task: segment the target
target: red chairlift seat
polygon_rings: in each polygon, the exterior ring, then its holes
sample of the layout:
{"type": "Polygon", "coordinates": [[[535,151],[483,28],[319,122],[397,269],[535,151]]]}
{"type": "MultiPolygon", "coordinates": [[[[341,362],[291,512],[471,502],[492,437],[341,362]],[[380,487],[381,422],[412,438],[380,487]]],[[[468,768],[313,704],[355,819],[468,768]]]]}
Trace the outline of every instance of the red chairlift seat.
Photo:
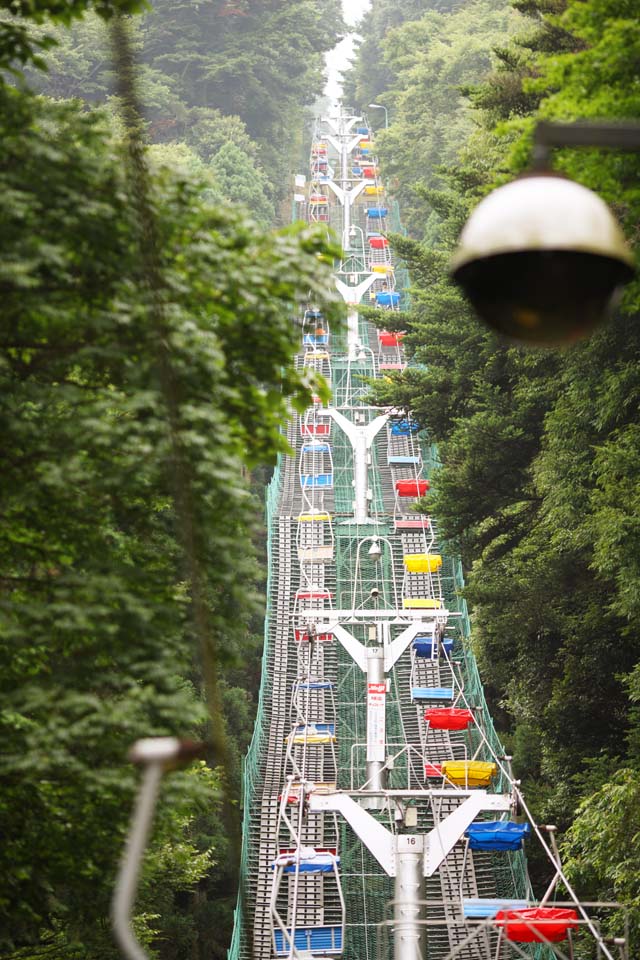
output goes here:
{"type": "Polygon", "coordinates": [[[523,943],[531,943],[548,941],[553,943],[565,940],[569,930],[574,930],[578,928],[578,916],[576,910],[565,908],[543,907],[537,907],[521,910],[509,910],[499,911],[495,917],[495,924],[504,929],[506,940],[523,943]]]}
{"type": "Polygon", "coordinates": [[[427,480],[398,480],[395,484],[396,491],[399,497],[416,497],[423,496],[429,488],[429,484],[427,480]]]}
{"type": "Polygon", "coordinates": [[[333,633],[319,633],[313,634],[308,631],[308,629],[300,628],[294,628],[294,638],[296,642],[307,643],[313,640],[316,642],[332,642],[334,638],[333,633]]]}
{"type": "Polygon", "coordinates": [[[425,762],[425,777],[432,778],[442,778],[442,763],[437,763],[425,762]]]}
{"type": "Polygon", "coordinates": [[[427,708],[424,713],[424,720],[428,721],[430,729],[457,731],[466,729],[473,720],[473,714],[469,709],[453,708],[427,708]]]}
{"type": "Polygon", "coordinates": [[[394,333],[386,331],[380,331],[378,335],[380,346],[399,346],[406,333],[403,332],[394,333]]]}
{"type": "Polygon", "coordinates": [[[386,237],[378,236],[374,237],[369,237],[369,244],[372,249],[384,249],[390,245],[386,237]]]}

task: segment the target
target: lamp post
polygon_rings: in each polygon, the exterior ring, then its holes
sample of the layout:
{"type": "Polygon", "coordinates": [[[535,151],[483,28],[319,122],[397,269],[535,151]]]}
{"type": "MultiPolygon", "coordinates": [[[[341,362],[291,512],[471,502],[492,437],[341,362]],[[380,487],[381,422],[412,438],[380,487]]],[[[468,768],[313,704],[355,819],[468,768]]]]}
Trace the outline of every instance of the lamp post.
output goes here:
{"type": "Polygon", "coordinates": [[[481,318],[494,329],[515,340],[533,345],[550,346],[571,343],[587,335],[606,318],[621,288],[634,275],[634,260],[617,222],[603,200],[588,189],[551,171],[550,152],[555,147],[597,147],[640,152],[640,124],[603,123],[541,123],[535,128],[533,170],[489,194],[473,212],[463,230],[450,270],[481,318]]]}
{"type": "Polygon", "coordinates": [[[389,124],[388,123],[388,109],[383,105],[375,103],[368,104],[369,108],[380,109],[384,110],[385,114],[385,129],[388,129],[389,124]]]}

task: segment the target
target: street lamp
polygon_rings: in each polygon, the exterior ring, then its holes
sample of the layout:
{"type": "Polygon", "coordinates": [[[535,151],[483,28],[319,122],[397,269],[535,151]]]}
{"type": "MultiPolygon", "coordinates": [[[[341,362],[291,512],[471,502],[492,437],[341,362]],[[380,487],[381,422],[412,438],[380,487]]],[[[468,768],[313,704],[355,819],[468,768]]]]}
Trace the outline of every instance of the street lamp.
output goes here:
{"type": "Polygon", "coordinates": [[[593,146],[640,151],[640,124],[554,124],[541,122],[535,130],[533,170],[488,195],[475,209],[464,228],[451,265],[452,274],[487,325],[513,339],[530,344],[548,346],[571,343],[587,335],[606,318],[622,287],[634,275],[634,260],[618,224],[606,204],[594,192],[550,170],[549,155],[554,146],[593,146]]]}
{"type": "Polygon", "coordinates": [[[388,109],[384,105],[373,103],[368,104],[369,108],[380,109],[384,110],[385,114],[385,129],[388,129],[388,109]]]}

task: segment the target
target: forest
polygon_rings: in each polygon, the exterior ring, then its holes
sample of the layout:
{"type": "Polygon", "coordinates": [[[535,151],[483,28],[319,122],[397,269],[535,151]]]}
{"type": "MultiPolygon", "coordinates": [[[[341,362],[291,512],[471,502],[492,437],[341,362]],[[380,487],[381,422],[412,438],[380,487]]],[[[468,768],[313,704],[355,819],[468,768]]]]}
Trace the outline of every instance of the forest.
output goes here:
{"type": "MultiPolygon", "coordinates": [[[[310,296],[336,324],[340,317],[329,277],[335,249],[322,233],[290,222],[291,174],[308,151],[305,120],[322,87],[322,58],[344,32],[339,0],[3,0],[0,4],[1,408],[0,727],[0,956],[5,960],[116,960],[107,908],[138,776],[125,757],[132,742],[151,733],[210,739],[208,758],[167,779],[135,918],[137,934],[157,960],[226,956],[235,906],[241,759],[251,736],[260,670],[265,545],[261,501],[270,466],[285,446],[281,430],[290,405],[302,410],[321,388],[289,366],[296,344],[292,310],[310,296]]],[[[630,284],[611,322],[588,340],[562,351],[533,351],[504,343],[478,323],[449,277],[448,262],[462,226],[478,199],[527,168],[535,120],[640,117],[640,9],[628,0],[373,0],[344,89],[345,104],[364,113],[372,100],[388,107],[389,126],[372,111],[383,177],[400,205],[407,235],[392,237],[411,275],[411,308],[396,318],[414,363],[378,388],[375,402],[410,409],[438,448],[441,464],[425,504],[463,559],[474,642],[492,711],[538,819],[559,824],[567,873],[586,897],[623,901],[640,932],[640,390],[640,284],[630,284]]],[[[553,157],[556,168],[597,191],[612,206],[633,245],[640,211],[640,159],[632,154],[561,150],[553,157]]],[[[544,884],[546,865],[533,862],[534,881],[544,884]]]]}
{"type": "MultiPolygon", "coordinates": [[[[375,395],[378,402],[410,408],[438,445],[441,464],[425,505],[464,560],[475,647],[491,708],[539,821],[559,824],[567,873],[588,898],[618,900],[629,906],[636,931],[639,923],[640,731],[640,417],[640,284],[631,283],[611,322],[588,340],[561,351],[535,350],[509,344],[481,326],[450,279],[447,265],[463,224],[479,199],[527,168],[536,120],[637,119],[640,115],[637,66],[640,49],[640,9],[632,0],[537,0],[399,3],[377,0],[365,16],[358,54],[346,82],[347,97],[361,109],[372,100],[388,107],[388,130],[381,112],[374,111],[381,164],[402,209],[409,236],[392,238],[405,259],[412,279],[411,309],[396,320],[414,363],[403,373],[391,373],[375,395]]],[[[609,202],[637,250],[640,166],[637,154],[576,149],[555,151],[554,168],[596,191],[609,202]]]]}
{"type": "Polygon", "coordinates": [[[264,555],[261,500],[265,474],[284,443],[280,429],[291,405],[304,409],[316,384],[292,370],[295,305],[311,296],[333,315],[330,270],[334,251],[324,236],[302,225],[290,226],[290,158],[301,148],[304,107],[318,95],[324,51],[334,45],[341,26],[338,2],[158,2],[151,10],[133,0],[3,3],[0,21],[1,222],[2,524],[0,534],[0,666],[2,751],[0,757],[0,955],[5,958],[105,959],[119,956],[109,927],[109,903],[139,775],[126,756],[137,737],[173,735],[211,742],[207,758],[166,781],[136,909],[136,933],[157,958],[225,956],[236,898],[241,760],[251,735],[260,668],[264,555]]]}

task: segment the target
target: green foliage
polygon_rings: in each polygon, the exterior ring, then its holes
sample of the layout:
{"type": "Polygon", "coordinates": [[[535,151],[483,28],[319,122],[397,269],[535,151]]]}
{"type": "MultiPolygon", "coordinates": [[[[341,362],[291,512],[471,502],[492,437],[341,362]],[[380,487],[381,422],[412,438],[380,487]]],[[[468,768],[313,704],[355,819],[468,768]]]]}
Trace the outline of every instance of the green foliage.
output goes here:
{"type": "Polygon", "coordinates": [[[138,12],[146,6],[145,0],[0,0],[0,71],[5,70],[16,72],[16,63],[22,66],[32,65],[41,68],[45,65],[38,51],[49,49],[55,42],[50,32],[43,34],[39,31],[33,32],[32,23],[54,26],[59,23],[67,27],[90,11],[95,11],[100,18],[109,19],[118,14],[129,14],[138,12]]]}
{"type": "MultiPolygon", "coordinates": [[[[4,952],[51,947],[51,956],[114,957],[105,917],[131,799],[132,779],[124,758],[129,744],[140,735],[200,734],[206,718],[193,639],[194,570],[213,631],[204,655],[216,664],[237,660],[257,605],[253,556],[247,541],[257,512],[245,479],[246,468],[287,448],[281,429],[289,404],[307,405],[311,388],[289,364],[296,340],[290,304],[307,296],[324,301],[332,255],[319,235],[299,226],[270,236],[242,213],[207,202],[207,183],[160,167],[148,196],[159,238],[159,287],[151,288],[135,185],[126,175],[128,156],[105,117],[3,88],[0,115],[5,161],[0,169],[2,216],[0,367],[3,395],[0,560],[0,666],[3,794],[0,829],[10,840],[0,853],[0,913],[4,952]],[[185,515],[194,521],[187,537],[180,526],[185,515]]],[[[175,898],[201,881],[211,861],[232,842],[217,814],[217,781],[203,768],[173,784],[158,822],[139,921],[162,954],[167,922],[189,940],[194,924],[182,928],[175,898]]],[[[223,693],[239,744],[248,735],[247,696],[230,687],[223,693]]]]}

